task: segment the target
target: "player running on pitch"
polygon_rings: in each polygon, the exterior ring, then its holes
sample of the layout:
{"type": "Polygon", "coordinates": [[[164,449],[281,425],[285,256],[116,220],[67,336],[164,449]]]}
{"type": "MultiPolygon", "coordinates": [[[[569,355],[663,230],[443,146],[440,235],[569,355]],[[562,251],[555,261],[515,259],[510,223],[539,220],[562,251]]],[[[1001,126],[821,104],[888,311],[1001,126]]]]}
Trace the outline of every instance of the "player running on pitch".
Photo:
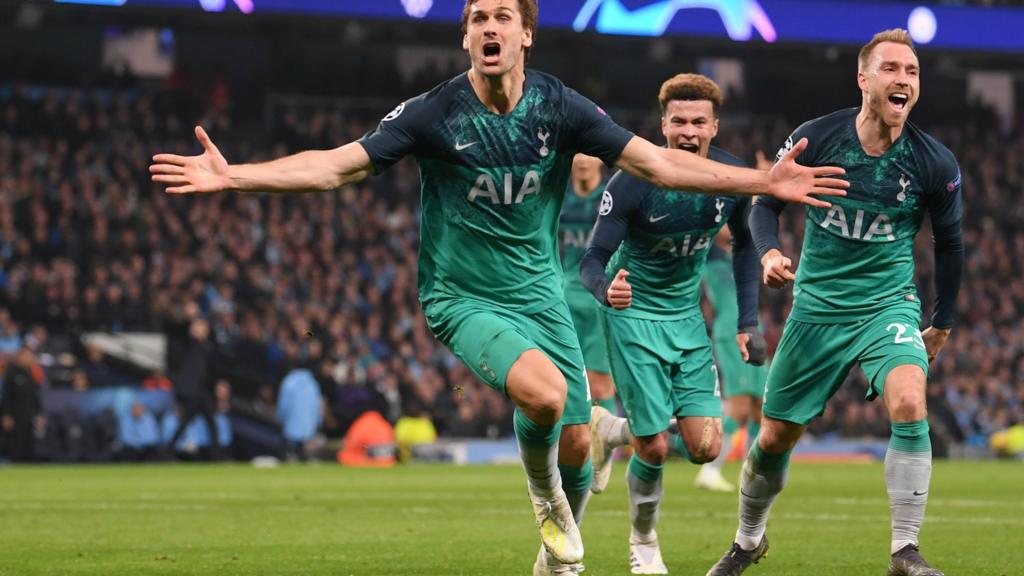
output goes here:
{"type": "Polygon", "coordinates": [[[961,229],[961,177],[952,153],[906,119],[920,96],[919,65],[910,35],[905,30],[889,30],[876,35],[860,52],[857,79],[863,96],[860,108],[842,110],[801,125],[779,154],[786,156],[793,142],[808,137],[813,142],[798,158],[809,165],[838,164],[845,168],[851,183],[850,193],[828,209],[808,208],[800,268],[794,277],[790,260],[779,251],[778,217],[786,203],[771,199],[758,200],[752,208],[751,226],[764,269],[764,283],[777,289],[795,278],[794,303],[769,374],[759,438],[747,456],[741,473],[739,527],[732,549],[708,572],[709,576],[737,575],[764,555],[769,545],[764,533],[771,504],[786,483],[790,452],[810,421],[819,416],[852,367],[859,362],[869,382],[868,399],[882,395],[892,423],[892,432],[884,466],[892,519],[890,576],[940,576],[918,553],[918,538],[927,500],[931,470],[925,387],[929,362],[940,352],[952,328],[963,263],[961,229]],[[913,243],[927,211],[930,215],[934,239],[937,298],[930,328],[919,332],[921,308],[914,284],[913,243]]]}
{"type": "Polygon", "coordinates": [[[570,310],[583,357],[593,403],[615,412],[614,384],[611,377],[603,326],[599,318],[600,308],[580,281],[579,265],[588,244],[596,220],[601,197],[607,183],[603,175],[601,159],[578,153],[573,160],[571,181],[565,199],[560,218],[559,235],[561,241],[562,267],[565,272],[564,295],[570,310]]]}
{"type": "MultiPolygon", "coordinates": [[[[728,224],[733,236],[740,316],[734,342],[746,355],[746,345],[757,325],[758,266],[747,224],[749,198],[739,196],[679,194],[620,171],[611,179],[603,197],[598,221],[580,269],[583,283],[603,306],[612,373],[628,418],[617,418],[595,405],[591,422],[593,462],[598,471],[595,486],[607,481],[612,447],[631,441],[635,451],[628,465],[627,480],[632,528],[629,542],[631,574],[667,574],[656,532],[662,489],[662,469],[670,451],[666,424],[674,419],[691,461],[701,464],[713,460],[720,450],[721,408],[718,379],[700,303],[702,274],[709,249],[718,231],[728,224]]],[[[705,76],[682,73],[664,82],[658,95],[667,147],[739,166],[743,161],[709,145],[718,132],[718,114],[723,100],[719,87],[705,76]]]]}
{"type": "Polygon", "coordinates": [[[471,69],[398,106],[362,139],[331,150],[309,151],[261,164],[229,165],[200,126],[195,132],[205,151],[200,156],[156,155],[151,169],[154,181],[168,185],[168,193],[198,193],[222,191],[328,191],[384,171],[405,156],[414,155],[420,166],[422,211],[418,286],[424,314],[434,334],[484,382],[509,396],[515,405],[515,427],[542,544],[553,559],[568,565],[580,562],[584,549],[572,512],[581,513],[589,487],[589,410],[582,358],[562,292],[562,276],[556,241],[558,219],[574,153],[583,152],[672,188],[685,188],[711,193],[731,191],[747,194],[770,194],[783,200],[828,205],[810,195],[842,195],[847,182],[828,175],[841,174],[840,169],[804,168],[791,161],[807,143],[801,144],[769,173],[720,165],[686,154],[659,148],[616,125],[601,109],[551,76],[525,68],[537,21],[537,0],[467,0],[463,14],[463,47],[470,56],[471,69]],[[560,475],[557,463],[577,471],[575,479],[560,475]]]}

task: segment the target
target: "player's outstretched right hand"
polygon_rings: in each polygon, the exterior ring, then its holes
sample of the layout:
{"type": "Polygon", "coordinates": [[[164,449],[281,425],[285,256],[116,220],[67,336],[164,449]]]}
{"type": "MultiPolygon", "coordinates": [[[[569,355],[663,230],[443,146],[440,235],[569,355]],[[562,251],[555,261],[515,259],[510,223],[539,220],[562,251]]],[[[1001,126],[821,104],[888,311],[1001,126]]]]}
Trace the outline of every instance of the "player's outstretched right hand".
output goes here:
{"type": "Polygon", "coordinates": [[[171,154],[158,154],[153,157],[153,163],[149,168],[153,182],[167,185],[166,192],[173,194],[203,193],[216,192],[228,189],[230,185],[228,174],[229,165],[202,127],[195,126],[195,135],[204,149],[203,154],[196,156],[182,156],[171,154]]]}
{"type": "Polygon", "coordinates": [[[792,271],[792,261],[776,249],[771,249],[762,257],[763,279],[764,285],[768,287],[777,289],[785,287],[790,282],[795,280],[795,275],[792,271]]]}
{"type": "Polygon", "coordinates": [[[831,206],[829,202],[819,199],[815,196],[844,196],[850,183],[839,177],[845,174],[845,169],[837,167],[809,167],[797,164],[796,159],[806,148],[808,143],[807,138],[802,138],[773,165],[769,171],[770,179],[770,187],[769,194],[781,201],[803,203],[814,207],[827,208],[831,206]]]}
{"type": "Polygon", "coordinates": [[[607,293],[607,300],[610,306],[620,310],[631,306],[632,296],[631,286],[627,280],[629,272],[624,269],[620,269],[615,276],[608,288],[607,293]]]}

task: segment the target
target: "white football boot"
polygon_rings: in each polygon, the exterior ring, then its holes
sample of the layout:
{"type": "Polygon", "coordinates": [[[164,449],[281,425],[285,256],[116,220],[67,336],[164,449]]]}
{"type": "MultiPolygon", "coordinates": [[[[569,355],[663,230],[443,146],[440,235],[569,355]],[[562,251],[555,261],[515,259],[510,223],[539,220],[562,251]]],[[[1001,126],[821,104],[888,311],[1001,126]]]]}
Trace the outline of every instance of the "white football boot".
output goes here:
{"type": "Polygon", "coordinates": [[[616,418],[608,410],[603,407],[596,405],[592,407],[589,426],[591,435],[591,447],[590,452],[593,469],[593,478],[590,489],[592,493],[598,494],[604,491],[609,483],[613,461],[614,449],[599,432],[598,423],[607,418],[616,418]]]}
{"type": "Polygon", "coordinates": [[[549,499],[530,494],[543,546],[557,560],[565,564],[574,564],[583,561],[584,549],[580,533],[569,504],[560,485],[549,499]]]}
{"type": "Polygon", "coordinates": [[[653,537],[643,540],[631,536],[630,541],[630,564],[631,574],[646,575],[656,574],[660,575],[664,575],[669,573],[663,561],[656,533],[652,533],[653,537]]]}
{"type": "Polygon", "coordinates": [[[735,492],[736,487],[725,479],[720,470],[709,463],[702,465],[694,481],[694,485],[698,488],[718,492],[735,492]]]}
{"type": "Polygon", "coordinates": [[[584,571],[584,567],[582,563],[568,564],[563,564],[556,559],[542,546],[539,551],[538,555],[533,568],[533,576],[574,576],[580,574],[584,571]]]}

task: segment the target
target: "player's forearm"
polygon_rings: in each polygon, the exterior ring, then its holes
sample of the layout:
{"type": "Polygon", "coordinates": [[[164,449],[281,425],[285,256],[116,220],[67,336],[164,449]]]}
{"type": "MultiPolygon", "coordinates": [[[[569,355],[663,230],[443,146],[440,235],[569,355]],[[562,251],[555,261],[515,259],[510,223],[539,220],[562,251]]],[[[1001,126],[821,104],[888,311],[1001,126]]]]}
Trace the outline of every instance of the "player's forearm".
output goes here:
{"type": "Polygon", "coordinates": [[[962,235],[959,221],[951,225],[934,230],[936,302],[932,320],[932,326],[941,329],[950,329],[955,322],[956,303],[960,288],[964,261],[964,251],[962,235]]]}
{"type": "Polygon", "coordinates": [[[626,145],[616,165],[631,175],[650,182],[663,189],[691,191],[712,194],[756,195],[769,193],[770,183],[769,172],[737,167],[718,163],[688,152],[658,147],[641,137],[635,137],[626,145]]]}
{"type": "Polygon", "coordinates": [[[762,257],[771,249],[781,250],[781,243],[779,237],[779,217],[785,204],[772,198],[762,197],[756,200],[751,207],[748,223],[754,246],[758,257],[762,257]]]}
{"type": "Polygon", "coordinates": [[[302,192],[331,190],[341,185],[340,174],[332,170],[325,157],[325,151],[308,151],[264,163],[235,165],[230,166],[228,174],[231,189],[243,191],[302,192]]]}
{"type": "Polygon", "coordinates": [[[711,194],[761,195],[769,193],[769,172],[762,171],[719,163],[682,150],[660,149],[666,163],[662,174],[656,175],[656,179],[660,179],[659,187],[676,190],[691,190],[711,194]]]}
{"type": "Polygon", "coordinates": [[[733,273],[737,290],[737,303],[739,312],[737,327],[739,329],[758,326],[757,319],[760,275],[760,268],[757,255],[751,242],[744,243],[734,243],[733,258],[733,273]]]}
{"type": "Polygon", "coordinates": [[[612,253],[604,248],[592,246],[588,248],[580,264],[580,281],[602,305],[608,306],[607,295],[610,280],[605,271],[607,264],[611,257],[612,253]]]}
{"type": "Polygon", "coordinates": [[[228,175],[231,189],[244,191],[298,192],[324,191],[331,190],[359,180],[370,174],[369,157],[360,162],[359,152],[367,156],[360,146],[357,151],[349,145],[339,149],[307,151],[264,163],[235,165],[229,166],[228,175]]]}

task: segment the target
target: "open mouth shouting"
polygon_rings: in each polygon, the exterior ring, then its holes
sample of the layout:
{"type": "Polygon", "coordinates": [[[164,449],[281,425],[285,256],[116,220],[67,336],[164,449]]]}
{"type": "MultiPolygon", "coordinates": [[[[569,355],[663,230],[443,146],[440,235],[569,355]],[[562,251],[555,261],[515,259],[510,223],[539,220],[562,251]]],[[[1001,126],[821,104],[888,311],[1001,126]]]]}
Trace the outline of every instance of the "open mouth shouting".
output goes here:
{"type": "Polygon", "coordinates": [[[483,64],[488,65],[496,65],[500,63],[501,59],[502,45],[496,41],[488,41],[483,44],[482,50],[483,52],[483,64]]]}
{"type": "Polygon", "coordinates": [[[893,110],[898,113],[902,113],[906,110],[909,103],[909,94],[905,92],[896,92],[889,94],[888,101],[893,110]]]}
{"type": "Polygon", "coordinates": [[[679,149],[684,151],[689,152],[696,154],[699,153],[699,145],[695,143],[685,142],[679,144],[679,149]]]}

